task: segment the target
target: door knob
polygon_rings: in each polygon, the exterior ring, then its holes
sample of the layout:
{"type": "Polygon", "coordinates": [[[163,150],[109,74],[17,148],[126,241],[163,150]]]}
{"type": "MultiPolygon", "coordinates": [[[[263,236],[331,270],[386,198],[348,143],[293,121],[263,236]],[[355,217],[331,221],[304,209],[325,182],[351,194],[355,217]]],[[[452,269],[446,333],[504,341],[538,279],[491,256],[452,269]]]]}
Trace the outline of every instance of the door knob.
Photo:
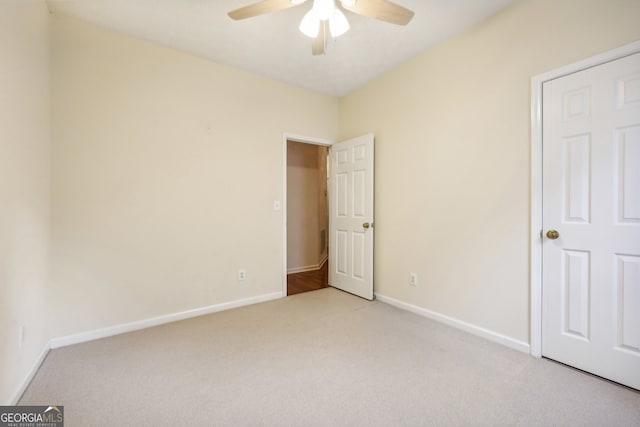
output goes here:
{"type": "Polygon", "coordinates": [[[369,222],[364,222],[366,223],[362,223],[364,224],[362,225],[364,229],[369,229],[371,225],[369,222]]]}
{"type": "Polygon", "coordinates": [[[559,238],[559,232],[555,230],[549,230],[546,234],[547,238],[552,239],[550,240],[554,240],[558,238],[559,238]]]}

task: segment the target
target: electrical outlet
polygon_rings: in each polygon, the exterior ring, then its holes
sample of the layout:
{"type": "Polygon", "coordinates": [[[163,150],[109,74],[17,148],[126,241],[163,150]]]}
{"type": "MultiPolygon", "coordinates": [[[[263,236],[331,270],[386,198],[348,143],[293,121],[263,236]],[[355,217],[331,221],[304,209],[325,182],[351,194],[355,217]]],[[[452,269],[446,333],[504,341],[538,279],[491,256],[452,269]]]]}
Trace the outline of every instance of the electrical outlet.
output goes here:
{"type": "Polygon", "coordinates": [[[415,287],[416,286],[418,281],[418,277],[416,273],[410,273],[410,279],[409,283],[410,285],[415,287]]]}
{"type": "Polygon", "coordinates": [[[238,281],[242,281],[246,280],[246,271],[243,269],[239,269],[238,272],[238,281]]]}

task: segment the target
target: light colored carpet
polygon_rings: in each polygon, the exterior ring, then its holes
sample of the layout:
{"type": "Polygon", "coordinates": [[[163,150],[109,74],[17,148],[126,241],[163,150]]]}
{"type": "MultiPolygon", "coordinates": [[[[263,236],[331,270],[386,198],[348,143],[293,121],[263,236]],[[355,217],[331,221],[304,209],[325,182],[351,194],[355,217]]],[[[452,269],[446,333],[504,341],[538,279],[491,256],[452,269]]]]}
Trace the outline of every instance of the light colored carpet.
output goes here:
{"type": "Polygon", "coordinates": [[[19,404],[65,404],[66,426],[483,426],[640,426],[640,393],[546,360],[537,359],[379,302],[368,302],[331,288],[51,351],[19,404]]]}

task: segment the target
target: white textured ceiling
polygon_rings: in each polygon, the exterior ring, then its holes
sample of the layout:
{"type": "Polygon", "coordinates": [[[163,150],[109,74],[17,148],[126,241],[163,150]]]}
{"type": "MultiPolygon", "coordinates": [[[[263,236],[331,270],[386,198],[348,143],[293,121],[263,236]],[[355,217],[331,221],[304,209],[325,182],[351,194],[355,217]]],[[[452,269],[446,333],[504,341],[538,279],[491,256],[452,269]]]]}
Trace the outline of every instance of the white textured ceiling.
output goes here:
{"type": "Polygon", "coordinates": [[[336,40],[330,42],[325,56],[311,56],[311,40],[299,32],[298,25],[306,11],[311,7],[312,1],[286,10],[241,21],[233,21],[227,16],[227,12],[256,2],[258,0],[49,0],[48,4],[52,14],[69,15],[126,34],[197,55],[219,63],[235,67],[292,85],[336,96],[342,96],[374,79],[431,47],[487,18],[516,0],[394,0],[394,2],[415,11],[415,17],[406,27],[393,25],[345,12],[352,30],[336,40]]]}

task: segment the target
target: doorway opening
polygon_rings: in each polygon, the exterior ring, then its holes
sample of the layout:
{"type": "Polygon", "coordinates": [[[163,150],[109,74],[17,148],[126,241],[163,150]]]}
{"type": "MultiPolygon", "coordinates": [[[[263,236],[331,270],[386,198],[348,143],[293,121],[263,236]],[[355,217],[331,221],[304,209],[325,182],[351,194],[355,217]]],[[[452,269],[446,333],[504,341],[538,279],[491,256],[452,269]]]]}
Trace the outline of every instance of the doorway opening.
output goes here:
{"type": "Polygon", "coordinates": [[[320,289],[328,287],[329,239],[328,157],[329,145],[323,143],[287,138],[285,142],[286,192],[286,249],[285,253],[286,275],[286,296],[320,289]]]}

